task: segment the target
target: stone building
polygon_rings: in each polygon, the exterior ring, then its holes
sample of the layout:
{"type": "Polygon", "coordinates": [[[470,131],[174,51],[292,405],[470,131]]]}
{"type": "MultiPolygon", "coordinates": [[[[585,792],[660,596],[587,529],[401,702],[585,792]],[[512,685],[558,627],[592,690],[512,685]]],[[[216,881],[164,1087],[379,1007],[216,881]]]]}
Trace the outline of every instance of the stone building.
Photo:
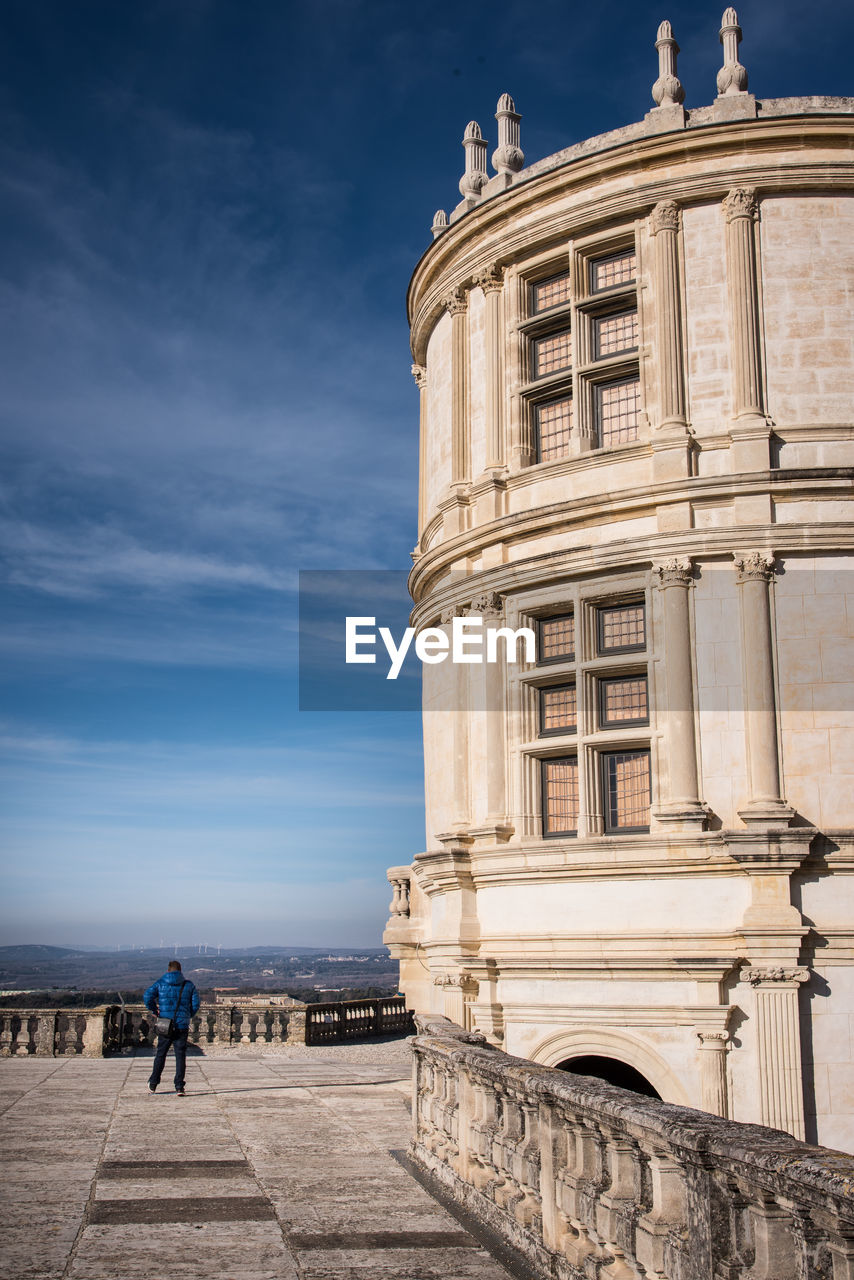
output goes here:
{"type": "Polygon", "coordinates": [[[385,940],[401,965],[401,986],[415,1010],[442,1013],[520,1057],[595,1074],[738,1120],[762,1122],[831,1146],[854,1149],[854,781],[852,448],[854,388],[854,101],[823,98],[757,100],[748,90],[736,13],[726,10],[720,35],[724,56],[712,105],[686,111],[670,23],[660,24],[654,106],[640,122],[569,147],[525,168],[514,101],[499,99],[493,177],[487,174],[487,144],[474,121],[465,129],[461,204],[434,217],[433,242],[416,267],[408,295],[415,377],[420,393],[419,533],[411,579],[415,625],[450,628],[455,617],[481,617],[485,629],[531,627],[539,637],[535,662],[424,665],[427,849],[388,873],[395,892],[385,940]]]}

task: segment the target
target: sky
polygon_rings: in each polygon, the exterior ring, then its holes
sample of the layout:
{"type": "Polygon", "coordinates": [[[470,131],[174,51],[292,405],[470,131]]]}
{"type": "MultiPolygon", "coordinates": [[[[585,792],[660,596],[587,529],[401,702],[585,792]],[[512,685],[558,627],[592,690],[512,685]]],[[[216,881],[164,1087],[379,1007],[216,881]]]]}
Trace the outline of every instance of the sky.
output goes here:
{"type": "MultiPolygon", "coordinates": [[[[554,0],[411,4],[382,0],[5,0],[0,9],[0,609],[0,720],[3,874],[0,943],[156,945],[164,934],[184,944],[379,946],[390,893],[384,872],[425,848],[419,717],[414,711],[300,711],[297,686],[298,571],[406,570],[416,534],[417,392],[411,380],[404,293],[436,209],[457,203],[464,125],[475,117],[494,149],[496,99],[510,91],[522,116],[522,143],[529,163],[588,136],[642,118],[657,71],[655,28],[667,16],[682,48],[678,65],[689,108],[713,101],[721,4],[635,0],[585,6],[554,0]]],[[[761,97],[850,93],[854,11],[836,1],[753,0],[738,7],[751,90],[761,97]]]]}

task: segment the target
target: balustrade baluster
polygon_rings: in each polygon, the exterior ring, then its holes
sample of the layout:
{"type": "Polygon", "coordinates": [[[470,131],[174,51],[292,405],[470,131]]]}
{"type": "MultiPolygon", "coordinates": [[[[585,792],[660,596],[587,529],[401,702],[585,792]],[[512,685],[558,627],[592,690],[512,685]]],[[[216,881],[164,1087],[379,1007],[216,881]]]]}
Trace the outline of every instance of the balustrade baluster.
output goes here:
{"type": "Polygon", "coordinates": [[[0,1012],[0,1056],[12,1056],[14,1052],[13,1045],[13,1019],[14,1015],[12,1011],[4,1010],[0,1012]]]}

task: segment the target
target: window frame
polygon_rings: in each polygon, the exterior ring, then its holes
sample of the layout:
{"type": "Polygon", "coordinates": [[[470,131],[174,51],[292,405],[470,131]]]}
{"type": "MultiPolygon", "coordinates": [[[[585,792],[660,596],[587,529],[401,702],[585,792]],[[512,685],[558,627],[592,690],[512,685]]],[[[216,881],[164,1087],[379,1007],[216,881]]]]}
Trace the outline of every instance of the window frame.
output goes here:
{"type": "Polygon", "coordinates": [[[580,765],[578,751],[555,756],[540,757],[541,805],[542,834],[544,839],[578,837],[578,819],[576,815],[576,827],[552,831],[549,827],[548,794],[548,781],[547,770],[549,765],[571,762],[575,764],[578,781],[578,809],[580,814],[581,806],[581,784],[580,765]]]}
{"type": "Polygon", "coordinates": [[[638,262],[637,245],[626,245],[622,248],[610,253],[602,255],[587,254],[587,276],[586,280],[588,295],[598,297],[622,290],[636,289],[638,280],[637,273],[638,262]],[[635,257],[635,274],[631,279],[603,286],[597,286],[595,282],[595,271],[597,266],[623,258],[633,253],[635,257]]]}
{"type": "Polygon", "coordinates": [[[573,679],[559,683],[538,686],[539,729],[538,734],[539,738],[577,735],[578,731],[577,681],[573,679]],[[576,706],[575,719],[572,725],[561,726],[550,728],[545,728],[545,694],[561,691],[572,688],[576,694],[576,706]]]}
{"type": "Polygon", "coordinates": [[[638,443],[640,439],[640,420],[642,397],[639,395],[638,421],[635,426],[637,434],[632,440],[612,442],[603,442],[601,393],[607,389],[634,384],[641,388],[641,381],[639,371],[633,371],[629,373],[614,377],[597,377],[595,380],[591,379],[591,387],[593,394],[592,416],[596,443],[596,447],[610,452],[621,448],[630,447],[638,443]]]}
{"type": "Polygon", "coordinates": [[[650,824],[630,826],[615,826],[610,823],[610,812],[607,760],[616,756],[625,755],[645,756],[647,764],[648,806],[651,814],[652,796],[652,754],[650,744],[639,746],[627,745],[604,747],[597,752],[598,758],[597,762],[601,791],[604,834],[613,835],[646,834],[650,832],[650,824]]]}
{"type": "Polygon", "coordinates": [[[575,625],[576,619],[575,611],[572,609],[558,614],[545,615],[536,619],[537,660],[535,665],[539,667],[576,661],[577,645],[577,630],[575,625]],[[573,619],[573,650],[551,657],[542,657],[543,642],[542,635],[542,627],[544,623],[563,621],[569,619],[573,619]]]}
{"type": "Polygon", "coordinates": [[[603,731],[611,731],[623,728],[647,727],[650,723],[649,677],[647,669],[636,672],[623,672],[617,673],[603,672],[596,675],[597,691],[596,701],[598,716],[598,728],[603,731]],[[609,684],[623,683],[642,680],[646,687],[646,699],[647,711],[645,716],[628,719],[613,720],[608,718],[606,708],[605,687],[609,684]]]}
{"type": "Polygon", "coordinates": [[[595,615],[595,658],[605,658],[621,654],[646,652],[648,644],[647,605],[644,595],[615,602],[602,601],[594,605],[595,615]],[[602,616],[605,611],[611,611],[639,605],[642,609],[644,629],[644,639],[642,644],[619,646],[603,647],[603,620],[602,616]]]}
{"type": "Polygon", "coordinates": [[[605,361],[618,361],[637,353],[639,349],[638,345],[623,347],[616,351],[607,352],[603,354],[600,349],[599,325],[601,321],[616,319],[625,316],[634,315],[638,318],[636,328],[639,342],[639,336],[640,313],[636,300],[634,304],[610,310],[596,311],[590,314],[590,320],[592,333],[590,345],[591,362],[599,363],[605,361]]]}
{"type": "Polygon", "coordinates": [[[568,307],[572,300],[572,274],[568,265],[565,270],[561,270],[549,275],[528,281],[527,316],[532,319],[547,315],[561,307],[568,307]],[[545,307],[539,307],[536,302],[536,290],[544,285],[566,278],[569,288],[569,297],[545,307]]]}

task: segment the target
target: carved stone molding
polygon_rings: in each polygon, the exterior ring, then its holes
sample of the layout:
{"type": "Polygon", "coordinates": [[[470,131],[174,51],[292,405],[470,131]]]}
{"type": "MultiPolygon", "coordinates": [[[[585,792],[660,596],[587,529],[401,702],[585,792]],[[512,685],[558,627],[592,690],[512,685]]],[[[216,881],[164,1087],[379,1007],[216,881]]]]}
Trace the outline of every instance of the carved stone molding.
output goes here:
{"type": "Polygon", "coordinates": [[[750,966],[741,970],[740,980],[754,986],[764,983],[796,983],[801,984],[807,982],[810,976],[809,970],[803,967],[787,968],[780,966],[761,967],[757,966],[750,966]]]}
{"type": "Polygon", "coordinates": [[[469,605],[462,603],[448,606],[440,612],[440,625],[446,625],[451,624],[455,618],[460,618],[468,616],[470,609],[469,605]]]}
{"type": "Polygon", "coordinates": [[[697,1036],[701,1043],[702,1047],[711,1050],[725,1052],[727,1048],[730,1037],[728,1031],[698,1031],[697,1036]]]}
{"type": "Polygon", "coordinates": [[[733,559],[736,571],[736,578],[738,583],[757,581],[770,582],[773,578],[775,566],[775,557],[771,551],[751,551],[747,552],[734,553],[733,559]]]}
{"type": "Polygon", "coordinates": [[[411,373],[416,384],[419,390],[423,390],[427,384],[427,371],[424,366],[417,364],[412,364],[411,369],[411,373]]]}
{"type": "Polygon", "coordinates": [[[498,291],[502,288],[503,282],[504,269],[503,265],[495,263],[489,266],[479,273],[475,278],[474,283],[483,290],[484,294],[498,291]]]}
{"type": "Polygon", "coordinates": [[[448,312],[452,316],[465,313],[468,303],[468,296],[466,287],[457,285],[443,301],[443,305],[448,312]]]}
{"type": "Polygon", "coordinates": [[[655,235],[662,231],[677,232],[679,228],[680,210],[675,201],[662,201],[655,205],[651,212],[649,222],[651,234],[655,235]]]}
{"type": "Polygon", "coordinates": [[[658,586],[664,588],[675,586],[687,588],[693,580],[693,563],[690,557],[671,557],[654,565],[652,569],[653,576],[658,579],[658,586]]]}
{"type": "Polygon", "coordinates": [[[755,220],[758,212],[758,206],[755,188],[738,187],[730,190],[723,202],[723,207],[726,219],[728,223],[740,218],[755,220]]]}
{"type": "Polygon", "coordinates": [[[482,593],[473,599],[469,613],[487,618],[498,617],[503,614],[504,600],[500,593],[493,591],[482,593]]]}

